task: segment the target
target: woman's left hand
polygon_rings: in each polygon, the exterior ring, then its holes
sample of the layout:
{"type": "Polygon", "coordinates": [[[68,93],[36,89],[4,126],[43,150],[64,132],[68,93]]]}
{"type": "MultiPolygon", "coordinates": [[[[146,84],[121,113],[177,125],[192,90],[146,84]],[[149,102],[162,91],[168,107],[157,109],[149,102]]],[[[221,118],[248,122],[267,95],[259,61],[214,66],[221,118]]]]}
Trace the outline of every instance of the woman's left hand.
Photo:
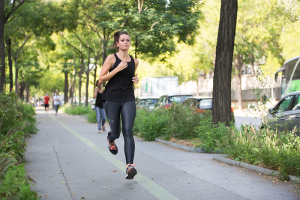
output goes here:
{"type": "Polygon", "coordinates": [[[139,80],[138,76],[137,78],[137,73],[136,76],[132,78],[132,81],[136,84],[138,84],[139,80]]]}

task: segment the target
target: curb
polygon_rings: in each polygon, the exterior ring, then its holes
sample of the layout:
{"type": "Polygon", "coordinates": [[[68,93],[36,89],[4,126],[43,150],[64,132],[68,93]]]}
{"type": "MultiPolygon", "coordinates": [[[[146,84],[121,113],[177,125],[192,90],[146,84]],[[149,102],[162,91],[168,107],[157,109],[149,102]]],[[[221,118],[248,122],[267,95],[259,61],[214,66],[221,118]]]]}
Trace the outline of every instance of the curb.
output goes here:
{"type": "MultiPolygon", "coordinates": [[[[191,152],[202,153],[207,153],[206,150],[207,149],[198,148],[194,147],[190,147],[183,145],[179,144],[164,140],[156,138],[155,137],[155,141],[165,144],[178,148],[184,150],[191,152]]],[[[216,151],[214,152],[210,152],[212,153],[219,154],[223,153],[220,151],[216,151]]]]}
{"type": "MultiPolygon", "coordinates": [[[[226,163],[227,164],[233,165],[245,168],[259,173],[271,176],[280,174],[279,172],[272,170],[271,170],[257,166],[256,166],[238,161],[233,160],[226,158],[229,157],[225,154],[221,155],[214,155],[213,158],[215,160],[226,163]]],[[[289,181],[300,182],[300,178],[290,175],[289,176],[289,181]]]]}
{"type": "Polygon", "coordinates": [[[205,153],[205,151],[200,148],[190,147],[183,145],[167,141],[161,139],[155,138],[155,141],[160,142],[164,144],[165,144],[178,148],[191,152],[205,153]]]}

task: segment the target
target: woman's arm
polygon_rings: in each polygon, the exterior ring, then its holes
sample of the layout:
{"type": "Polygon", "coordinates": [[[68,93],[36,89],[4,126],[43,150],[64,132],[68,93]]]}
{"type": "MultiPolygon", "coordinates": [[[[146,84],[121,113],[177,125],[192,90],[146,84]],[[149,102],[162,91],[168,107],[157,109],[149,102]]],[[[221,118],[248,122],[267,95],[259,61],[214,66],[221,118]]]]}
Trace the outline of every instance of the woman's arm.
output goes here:
{"type": "Polygon", "coordinates": [[[94,90],[94,94],[93,98],[96,99],[97,97],[98,88],[96,87],[94,90]]]}
{"type": "Polygon", "coordinates": [[[139,62],[137,59],[134,59],[135,65],[135,75],[132,79],[132,80],[136,85],[139,81],[139,77],[138,79],[137,74],[136,72],[139,62]]]}
{"type": "Polygon", "coordinates": [[[102,95],[103,91],[103,87],[101,86],[99,90],[99,94],[100,92],[102,95]]]}
{"type": "Polygon", "coordinates": [[[111,79],[114,75],[120,71],[124,70],[127,66],[127,62],[125,61],[121,61],[119,65],[113,70],[109,73],[108,72],[109,70],[115,62],[116,59],[115,59],[114,55],[109,55],[106,59],[104,63],[101,71],[99,77],[99,81],[101,84],[106,82],[111,79]]]}

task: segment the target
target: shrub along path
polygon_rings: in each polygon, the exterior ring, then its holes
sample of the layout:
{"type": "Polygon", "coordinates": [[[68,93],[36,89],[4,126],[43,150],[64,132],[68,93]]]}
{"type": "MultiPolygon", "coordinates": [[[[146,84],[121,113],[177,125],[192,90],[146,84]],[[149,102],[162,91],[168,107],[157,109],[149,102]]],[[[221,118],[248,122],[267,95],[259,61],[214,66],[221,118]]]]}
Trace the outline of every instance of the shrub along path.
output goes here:
{"type": "Polygon", "coordinates": [[[278,182],[270,177],[266,177],[251,171],[220,163],[212,159],[214,154],[195,153],[187,152],[155,142],[147,142],[136,138],[136,148],[135,161],[139,174],[132,180],[125,180],[125,162],[122,137],[115,142],[119,148],[119,154],[114,156],[108,152],[106,138],[107,132],[97,134],[97,125],[86,122],[86,118],[79,116],[70,116],[59,113],[57,117],[52,110],[47,116],[42,109],[36,109],[39,132],[28,139],[26,156],[27,162],[25,167],[27,172],[36,182],[33,188],[44,199],[152,199],[251,199],[294,200],[299,199],[299,195],[294,192],[298,191],[291,182],[278,182]]]}

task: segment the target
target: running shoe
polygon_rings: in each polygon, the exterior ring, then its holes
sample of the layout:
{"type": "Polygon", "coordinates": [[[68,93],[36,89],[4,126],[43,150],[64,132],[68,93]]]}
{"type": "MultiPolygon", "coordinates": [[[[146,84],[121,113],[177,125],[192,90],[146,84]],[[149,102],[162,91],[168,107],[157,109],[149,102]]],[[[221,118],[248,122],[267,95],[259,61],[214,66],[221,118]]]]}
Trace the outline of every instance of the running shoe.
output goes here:
{"type": "Polygon", "coordinates": [[[129,164],[126,170],[126,179],[134,179],[134,177],[137,173],[137,171],[135,165],[136,164],[131,164],[130,166],[129,164]]]}
{"type": "Polygon", "coordinates": [[[112,146],[110,143],[109,140],[109,138],[108,138],[111,133],[112,132],[109,132],[107,137],[108,143],[108,148],[111,153],[115,155],[118,153],[118,148],[115,143],[115,140],[112,146]]]}

